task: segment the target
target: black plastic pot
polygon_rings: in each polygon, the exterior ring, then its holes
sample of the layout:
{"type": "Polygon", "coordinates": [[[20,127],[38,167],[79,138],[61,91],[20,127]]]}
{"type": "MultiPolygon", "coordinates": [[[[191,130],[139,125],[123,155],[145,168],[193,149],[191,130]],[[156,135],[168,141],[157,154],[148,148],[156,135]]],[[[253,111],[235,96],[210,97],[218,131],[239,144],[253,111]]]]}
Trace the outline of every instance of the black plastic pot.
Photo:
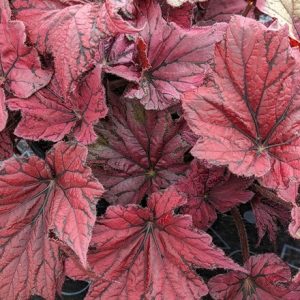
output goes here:
{"type": "Polygon", "coordinates": [[[63,286],[61,294],[61,299],[64,300],[83,300],[88,291],[88,290],[90,283],[85,281],[75,281],[69,278],[66,278],[66,279],[63,286]]]}

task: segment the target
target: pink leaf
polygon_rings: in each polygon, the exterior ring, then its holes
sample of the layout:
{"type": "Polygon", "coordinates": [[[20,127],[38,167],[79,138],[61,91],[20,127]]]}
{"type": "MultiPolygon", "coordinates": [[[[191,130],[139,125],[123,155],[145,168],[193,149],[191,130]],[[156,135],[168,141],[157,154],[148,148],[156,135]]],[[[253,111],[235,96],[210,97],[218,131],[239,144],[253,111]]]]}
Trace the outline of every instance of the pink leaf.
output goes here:
{"type": "Polygon", "coordinates": [[[74,91],[83,73],[91,70],[98,60],[101,55],[99,52],[99,44],[103,43],[109,36],[114,36],[120,33],[128,33],[138,31],[131,24],[123,20],[118,13],[120,7],[118,1],[112,0],[108,0],[103,3],[90,3],[67,6],[56,1],[44,0],[15,0],[13,5],[17,14],[17,18],[25,22],[29,32],[29,36],[32,41],[37,44],[37,49],[43,53],[50,53],[53,55],[56,74],[64,98],[74,91]]]}
{"type": "Polygon", "coordinates": [[[7,122],[8,116],[7,109],[6,111],[5,98],[5,94],[4,90],[0,87],[0,133],[5,127],[7,122]]]}
{"type": "Polygon", "coordinates": [[[96,140],[96,136],[93,126],[100,118],[104,118],[108,111],[104,98],[104,89],[101,82],[101,67],[96,67],[86,78],[80,85],[78,89],[72,97],[64,98],[61,91],[56,77],[53,78],[49,86],[39,91],[28,99],[24,99],[12,98],[7,101],[10,109],[15,110],[21,110],[22,114],[22,119],[15,130],[15,134],[26,139],[37,140],[43,139],[56,142],[60,140],[67,134],[73,130],[74,135],[78,141],[86,144],[90,144],[96,140]]]}
{"type": "Polygon", "coordinates": [[[136,101],[126,101],[110,94],[109,101],[111,105],[107,120],[101,121],[95,128],[98,137],[97,142],[89,147],[89,164],[92,168],[95,175],[104,186],[107,191],[104,196],[106,200],[112,203],[124,204],[131,203],[139,203],[145,195],[166,187],[180,179],[189,165],[184,162],[184,154],[191,147],[182,138],[180,134],[185,129],[186,125],[185,121],[181,118],[173,121],[171,115],[168,111],[146,111],[142,105],[136,101]]]}
{"type": "Polygon", "coordinates": [[[194,156],[216,165],[228,165],[230,171],[238,175],[251,176],[256,176],[265,187],[276,189],[283,189],[288,187],[290,181],[300,180],[299,174],[300,166],[300,148],[298,110],[300,106],[299,85],[299,75],[296,77],[297,66],[289,45],[286,27],[278,31],[269,30],[263,25],[251,19],[236,16],[231,19],[224,41],[217,45],[215,53],[215,66],[212,83],[206,87],[201,87],[194,91],[186,94],[183,100],[183,106],[185,113],[185,117],[191,129],[201,137],[191,151],[194,156]]]}
{"type": "Polygon", "coordinates": [[[257,0],[256,3],[257,8],[263,12],[263,13],[267,14],[272,17],[277,19],[277,22],[280,27],[287,24],[289,28],[289,34],[291,38],[299,42],[300,40],[300,4],[298,0],[278,0],[274,1],[270,0],[257,0]]]}
{"type": "Polygon", "coordinates": [[[26,39],[24,22],[16,21],[10,21],[11,13],[7,0],[2,0],[0,6],[1,15],[0,16],[0,87],[3,86],[5,90],[12,93],[16,96],[22,98],[26,98],[30,96],[35,92],[46,85],[47,85],[51,78],[52,72],[42,69],[38,54],[34,48],[28,47],[25,44],[26,39]]]}
{"type": "Polygon", "coordinates": [[[113,41],[106,59],[106,63],[103,67],[103,70],[107,73],[113,74],[120,77],[133,82],[137,83],[140,78],[140,72],[136,66],[134,62],[133,56],[135,47],[134,41],[124,34],[120,35],[113,41]]]}
{"type": "Polygon", "coordinates": [[[300,239],[300,207],[298,206],[294,206],[292,209],[291,214],[292,220],[289,226],[289,231],[292,236],[297,239],[300,239]]]}
{"type": "Polygon", "coordinates": [[[247,0],[222,0],[214,1],[216,0],[211,0],[204,4],[205,10],[203,18],[198,23],[202,24],[206,24],[206,25],[215,23],[216,22],[229,22],[231,17],[236,14],[241,15],[245,10],[247,6],[248,2],[247,0]]]}
{"type": "Polygon", "coordinates": [[[0,266],[2,277],[0,284],[1,295],[6,299],[28,299],[33,293],[48,299],[54,299],[56,287],[60,287],[63,276],[63,269],[62,260],[58,247],[53,241],[57,240],[77,254],[82,265],[86,266],[86,255],[96,217],[96,198],[104,192],[100,183],[93,177],[89,168],[84,165],[87,153],[87,149],[83,145],[69,144],[59,142],[47,155],[45,161],[35,156],[25,159],[14,157],[2,163],[0,177],[0,238],[2,246],[0,250],[0,266]]]}
{"type": "Polygon", "coordinates": [[[173,22],[175,23],[183,28],[187,28],[187,29],[191,28],[192,24],[193,15],[193,11],[195,7],[195,5],[187,2],[185,3],[179,7],[173,7],[167,4],[168,3],[164,0],[160,0],[159,2],[161,6],[162,14],[162,15],[167,22],[173,22]]]}
{"type": "Polygon", "coordinates": [[[284,299],[282,297],[288,293],[291,279],[291,273],[287,264],[274,254],[264,254],[250,257],[244,266],[250,273],[249,275],[239,272],[231,271],[226,274],[218,275],[209,280],[208,284],[211,296],[216,300],[228,300],[261,299],[265,300],[284,299]]]}
{"type": "Polygon", "coordinates": [[[138,98],[146,109],[156,109],[161,110],[176,104],[179,102],[183,92],[194,89],[202,83],[209,69],[208,63],[211,62],[213,55],[213,50],[215,43],[221,39],[225,28],[225,24],[221,24],[211,27],[194,28],[190,30],[182,29],[174,23],[168,23],[162,18],[159,4],[152,0],[142,1],[139,9],[140,13],[138,21],[138,28],[145,24],[143,29],[139,34],[143,39],[147,46],[147,55],[149,63],[152,67],[142,71],[144,72],[139,86],[133,86],[128,89],[126,96],[129,98],[138,98]]]}
{"type": "Polygon", "coordinates": [[[192,215],[194,226],[202,229],[206,229],[212,225],[217,218],[216,211],[217,210],[224,213],[240,203],[245,203],[251,199],[253,195],[251,191],[246,191],[246,189],[252,182],[232,175],[226,176],[225,172],[225,168],[219,167],[214,167],[209,169],[195,159],[191,164],[191,169],[187,176],[175,185],[178,191],[184,194],[187,199],[187,204],[182,209],[182,213],[187,213],[192,215]]]}
{"type": "Polygon", "coordinates": [[[300,272],[298,272],[294,278],[292,284],[291,283],[290,288],[291,292],[290,292],[286,295],[284,299],[287,300],[294,300],[300,298],[300,272]]]}
{"type": "Polygon", "coordinates": [[[94,280],[88,292],[87,299],[153,299],[158,297],[162,299],[198,299],[208,292],[206,285],[195,272],[194,267],[207,268],[211,269],[217,267],[243,270],[230,259],[225,257],[223,251],[215,247],[210,236],[203,232],[192,229],[191,217],[184,215],[175,215],[173,211],[176,207],[181,206],[186,201],[171,187],[163,193],[155,193],[150,196],[147,209],[134,205],[109,207],[104,217],[99,219],[95,227],[94,234],[91,244],[92,249],[89,255],[89,262],[98,278],[94,280]]]}

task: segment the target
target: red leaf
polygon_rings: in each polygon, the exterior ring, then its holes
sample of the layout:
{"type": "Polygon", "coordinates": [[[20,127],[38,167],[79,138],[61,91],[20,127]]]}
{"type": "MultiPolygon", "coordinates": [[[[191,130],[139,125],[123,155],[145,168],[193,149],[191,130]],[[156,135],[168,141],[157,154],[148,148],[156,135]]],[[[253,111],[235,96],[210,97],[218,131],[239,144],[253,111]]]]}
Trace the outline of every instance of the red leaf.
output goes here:
{"type": "Polygon", "coordinates": [[[110,99],[111,107],[109,112],[107,121],[101,121],[95,128],[98,138],[97,142],[89,147],[89,164],[92,168],[95,175],[104,186],[107,191],[104,196],[106,200],[112,203],[124,204],[131,203],[139,203],[143,198],[145,194],[149,194],[162,188],[167,188],[170,184],[174,183],[183,175],[188,166],[184,161],[184,154],[190,147],[180,136],[181,131],[185,129],[186,123],[182,118],[178,120],[173,121],[169,112],[146,111],[142,105],[135,101],[126,101],[110,94],[110,99]]]}
{"type": "Polygon", "coordinates": [[[191,3],[204,2],[208,0],[166,0],[167,3],[171,6],[175,7],[179,7],[184,4],[187,3],[191,3]]]}
{"type": "Polygon", "coordinates": [[[8,117],[8,114],[6,109],[5,100],[5,94],[4,90],[0,87],[0,132],[5,128],[8,117]]]}
{"type": "Polygon", "coordinates": [[[0,241],[0,266],[2,277],[0,284],[0,293],[6,299],[28,299],[30,295],[37,294],[47,299],[54,299],[57,282],[61,282],[63,268],[61,256],[57,246],[52,240],[58,240],[77,254],[82,264],[86,265],[86,256],[96,216],[96,198],[103,193],[102,185],[91,175],[91,170],[84,165],[87,153],[85,146],[60,142],[47,155],[45,161],[35,156],[31,156],[27,159],[14,157],[2,163],[0,177],[0,241]]]}
{"type": "Polygon", "coordinates": [[[245,9],[246,9],[248,0],[222,0],[214,1],[216,0],[211,0],[207,2],[205,9],[204,17],[200,20],[199,24],[212,24],[216,22],[229,22],[231,17],[235,14],[241,15],[245,9]]]}
{"type": "Polygon", "coordinates": [[[209,280],[208,284],[211,296],[216,300],[228,300],[261,299],[265,300],[286,299],[282,297],[288,293],[291,279],[291,273],[287,264],[274,254],[264,254],[250,257],[244,266],[250,273],[249,275],[239,272],[231,271],[226,274],[218,275],[209,280]]]}
{"type": "Polygon", "coordinates": [[[100,59],[99,46],[106,38],[123,32],[128,33],[137,31],[137,29],[122,19],[118,12],[120,8],[120,2],[113,0],[108,0],[103,3],[90,3],[79,5],[65,6],[57,1],[41,0],[15,0],[13,3],[17,13],[17,18],[25,22],[29,32],[29,37],[36,44],[39,51],[53,54],[57,79],[60,84],[64,98],[72,92],[73,92],[82,74],[92,69],[96,62],[100,59]]]}
{"type": "Polygon", "coordinates": [[[189,29],[192,26],[193,12],[195,5],[187,2],[182,5],[179,7],[173,7],[167,4],[165,0],[159,0],[160,6],[161,4],[162,15],[167,22],[174,22],[181,27],[189,29]]]}
{"type": "Polygon", "coordinates": [[[182,209],[182,213],[187,213],[192,215],[194,226],[198,227],[202,229],[206,229],[212,225],[217,218],[216,211],[217,210],[223,213],[229,210],[233,207],[241,203],[245,203],[251,199],[253,195],[251,191],[246,191],[246,189],[252,182],[232,175],[226,176],[225,172],[225,168],[215,167],[209,169],[195,159],[191,164],[191,169],[187,176],[176,184],[176,187],[178,191],[184,194],[187,199],[187,204],[182,209]]]}
{"type": "MultiPolygon", "coordinates": [[[[0,258],[1,274],[0,289],[3,299],[29,299],[31,295],[36,294],[50,300],[54,300],[56,291],[60,291],[64,279],[62,258],[57,245],[48,239],[44,231],[47,221],[43,218],[33,218],[26,224],[21,221],[14,224],[17,228],[9,228],[5,229],[1,228],[0,233],[0,240],[2,246],[0,250],[1,260],[0,258]],[[29,223],[33,221],[33,226],[29,223]]],[[[19,209],[18,216],[23,218],[29,211],[23,212],[19,209]]],[[[38,211],[33,203],[28,209],[33,208],[35,214],[38,211]]],[[[5,217],[2,213],[2,218],[5,217]]]]}
{"type": "Polygon", "coordinates": [[[5,131],[0,132],[0,161],[10,158],[13,154],[13,145],[12,140],[10,136],[10,132],[7,130],[3,130],[5,131]]]}
{"type": "Polygon", "coordinates": [[[208,63],[212,59],[215,42],[220,40],[225,29],[224,24],[220,24],[210,27],[194,28],[190,30],[182,29],[174,23],[168,23],[162,18],[159,4],[152,0],[148,0],[141,3],[138,25],[140,27],[145,24],[143,30],[139,33],[147,45],[148,50],[147,54],[149,63],[153,68],[143,70],[143,74],[139,87],[133,86],[127,91],[126,97],[131,98],[139,98],[146,109],[164,109],[178,103],[183,92],[193,89],[202,84],[204,78],[209,68],[208,63]]]}
{"type": "Polygon", "coordinates": [[[149,62],[147,55],[147,45],[142,38],[138,37],[137,40],[136,44],[138,55],[139,63],[143,70],[147,70],[151,68],[151,64],[149,62]]]}
{"type": "Polygon", "coordinates": [[[79,86],[79,90],[74,93],[73,97],[63,98],[56,76],[53,78],[49,86],[39,91],[27,100],[14,98],[7,101],[10,109],[15,110],[21,110],[22,114],[22,119],[15,130],[15,134],[26,139],[37,140],[44,139],[42,140],[58,141],[73,130],[74,135],[78,141],[86,144],[90,144],[96,140],[96,136],[93,126],[99,119],[105,117],[108,111],[104,98],[104,89],[101,82],[101,67],[96,67],[79,86]]]}
{"type": "Polygon", "coordinates": [[[261,183],[266,187],[277,189],[283,189],[287,187],[290,180],[299,180],[300,158],[300,148],[298,110],[300,105],[299,86],[299,76],[294,75],[297,66],[291,53],[286,27],[278,31],[269,30],[263,25],[251,19],[236,16],[232,18],[227,31],[225,40],[217,45],[215,53],[215,67],[213,75],[214,81],[208,86],[199,88],[183,97],[183,106],[186,118],[191,129],[201,137],[192,150],[192,154],[199,159],[205,159],[209,162],[216,165],[228,165],[230,171],[238,175],[259,177],[261,183]]]}
{"type": "Polygon", "coordinates": [[[188,126],[186,129],[186,130],[183,131],[182,134],[183,139],[188,142],[191,146],[194,146],[196,143],[199,137],[200,136],[196,135],[193,131],[192,132],[188,126]]]}
{"type": "Polygon", "coordinates": [[[290,213],[288,209],[282,205],[266,199],[262,199],[256,196],[251,202],[252,210],[255,217],[257,230],[258,230],[258,238],[257,247],[260,243],[267,231],[271,242],[275,243],[278,229],[277,223],[278,221],[283,225],[287,225],[289,221],[290,217],[290,213]]]}
{"type": "Polygon", "coordinates": [[[278,189],[277,191],[277,195],[284,200],[288,202],[296,203],[295,202],[296,198],[298,194],[299,184],[300,183],[297,183],[291,182],[287,188],[282,189],[278,189]]]}
{"type": "Polygon", "coordinates": [[[224,254],[223,251],[215,247],[210,236],[202,231],[193,230],[190,217],[186,215],[175,215],[173,210],[185,202],[175,189],[171,188],[162,193],[153,193],[148,202],[148,208],[143,208],[136,205],[130,205],[126,207],[116,206],[109,207],[105,216],[97,221],[91,245],[92,249],[87,259],[98,277],[92,284],[87,295],[87,299],[173,299],[198,299],[207,293],[207,287],[194,270],[195,267],[207,268],[211,269],[217,267],[243,270],[224,254]]]}
{"type": "MultiPolygon", "coordinates": [[[[25,29],[24,24],[19,21],[10,21],[11,13],[7,0],[2,0],[0,6],[0,59],[0,87],[3,86],[7,91],[12,93],[16,96],[22,98],[26,98],[30,96],[35,92],[46,85],[47,85],[51,78],[52,73],[46,70],[42,70],[37,51],[34,48],[28,47],[24,44],[26,40],[25,29]]],[[[0,115],[0,129],[1,127],[1,117],[0,115]]]]}
{"type": "Polygon", "coordinates": [[[300,4],[298,0],[278,0],[274,1],[270,0],[257,0],[256,3],[257,8],[264,13],[272,17],[277,19],[278,26],[284,26],[287,24],[289,28],[289,33],[290,37],[297,41],[300,41],[300,4]]]}
{"type": "Polygon", "coordinates": [[[299,299],[300,297],[300,272],[298,272],[296,276],[293,279],[293,281],[290,287],[291,292],[286,295],[284,299],[287,300],[292,300],[299,299]]]}

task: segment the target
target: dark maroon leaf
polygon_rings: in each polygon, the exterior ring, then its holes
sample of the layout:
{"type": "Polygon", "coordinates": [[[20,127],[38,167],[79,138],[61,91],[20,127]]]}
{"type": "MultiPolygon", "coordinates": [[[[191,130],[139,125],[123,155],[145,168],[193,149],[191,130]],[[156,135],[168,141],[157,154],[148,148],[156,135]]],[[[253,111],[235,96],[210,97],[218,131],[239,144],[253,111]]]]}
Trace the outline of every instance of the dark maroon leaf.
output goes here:
{"type": "Polygon", "coordinates": [[[267,232],[271,242],[275,243],[277,235],[278,227],[277,223],[280,222],[281,224],[286,226],[288,224],[290,217],[290,211],[284,206],[274,202],[267,199],[263,199],[257,195],[251,202],[253,213],[255,217],[257,230],[258,230],[258,240],[257,244],[258,246],[263,238],[267,232]]]}
{"type": "Polygon", "coordinates": [[[143,106],[136,101],[128,102],[111,95],[109,101],[111,105],[107,121],[102,121],[94,128],[98,136],[97,142],[89,147],[89,164],[92,168],[95,175],[107,190],[103,197],[111,203],[139,203],[145,195],[166,187],[175,182],[183,175],[188,166],[184,161],[184,154],[190,147],[181,137],[181,132],[186,126],[185,121],[181,118],[173,121],[168,111],[146,111],[143,106]]]}
{"type": "Polygon", "coordinates": [[[0,161],[10,158],[13,154],[13,143],[10,134],[9,130],[6,130],[6,129],[1,132],[0,133],[0,161]]]}

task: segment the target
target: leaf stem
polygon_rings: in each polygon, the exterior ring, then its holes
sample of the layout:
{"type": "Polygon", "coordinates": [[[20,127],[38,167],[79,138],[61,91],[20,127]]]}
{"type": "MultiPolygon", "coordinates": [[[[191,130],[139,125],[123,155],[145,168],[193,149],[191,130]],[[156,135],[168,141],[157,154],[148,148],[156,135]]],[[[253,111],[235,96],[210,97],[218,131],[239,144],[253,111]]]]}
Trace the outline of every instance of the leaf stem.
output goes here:
{"type": "Polygon", "coordinates": [[[247,261],[250,256],[249,248],[248,237],[247,233],[243,220],[237,207],[235,207],[231,209],[231,214],[232,216],[239,235],[240,242],[243,260],[244,264],[247,261]]]}
{"type": "Polygon", "coordinates": [[[246,17],[250,11],[253,6],[254,2],[253,0],[248,0],[248,3],[242,14],[242,16],[246,17]]]}

